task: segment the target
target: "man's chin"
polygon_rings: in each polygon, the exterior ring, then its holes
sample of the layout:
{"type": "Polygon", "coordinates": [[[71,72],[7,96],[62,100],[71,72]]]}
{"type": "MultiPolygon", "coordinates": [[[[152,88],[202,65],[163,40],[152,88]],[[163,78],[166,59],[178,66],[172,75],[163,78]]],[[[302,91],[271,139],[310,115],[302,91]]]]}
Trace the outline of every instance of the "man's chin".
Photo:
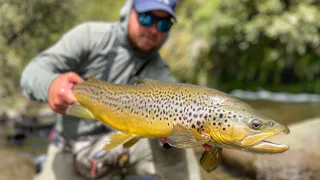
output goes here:
{"type": "Polygon", "coordinates": [[[147,44],[142,44],[140,45],[139,45],[138,49],[139,47],[140,51],[146,52],[150,52],[154,50],[154,45],[152,44],[153,45],[149,44],[151,45],[147,44]]]}

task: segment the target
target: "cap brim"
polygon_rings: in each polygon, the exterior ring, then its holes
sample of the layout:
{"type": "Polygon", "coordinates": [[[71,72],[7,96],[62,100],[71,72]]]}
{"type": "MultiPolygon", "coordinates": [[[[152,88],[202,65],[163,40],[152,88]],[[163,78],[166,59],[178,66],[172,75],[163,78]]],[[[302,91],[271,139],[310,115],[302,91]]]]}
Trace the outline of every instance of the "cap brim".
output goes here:
{"type": "Polygon", "coordinates": [[[168,12],[176,21],[176,17],[175,13],[172,8],[169,7],[162,3],[163,2],[157,1],[143,1],[143,3],[138,3],[140,2],[135,3],[135,7],[134,7],[137,12],[142,13],[140,12],[145,12],[155,10],[162,10],[168,12]]]}

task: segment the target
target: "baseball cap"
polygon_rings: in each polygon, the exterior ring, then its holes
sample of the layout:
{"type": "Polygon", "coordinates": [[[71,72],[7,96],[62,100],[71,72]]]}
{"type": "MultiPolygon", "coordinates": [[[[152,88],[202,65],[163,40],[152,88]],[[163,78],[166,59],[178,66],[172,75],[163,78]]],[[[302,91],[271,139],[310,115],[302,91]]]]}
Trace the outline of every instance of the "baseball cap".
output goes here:
{"type": "Polygon", "coordinates": [[[135,9],[138,13],[150,11],[155,10],[162,10],[168,12],[175,20],[176,18],[175,10],[176,4],[176,0],[134,0],[133,4],[135,9]]]}

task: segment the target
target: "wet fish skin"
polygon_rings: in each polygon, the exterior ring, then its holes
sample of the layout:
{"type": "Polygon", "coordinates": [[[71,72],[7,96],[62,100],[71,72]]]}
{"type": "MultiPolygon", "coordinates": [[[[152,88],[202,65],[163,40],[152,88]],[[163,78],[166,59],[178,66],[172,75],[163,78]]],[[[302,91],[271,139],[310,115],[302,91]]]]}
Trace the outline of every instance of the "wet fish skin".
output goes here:
{"type": "MultiPolygon", "coordinates": [[[[287,146],[264,141],[265,138],[280,134],[287,134],[290,132],[288,128],[261,114],[249,105],[238,99],[220,91],[195,85],[174,83],[168,83],[147,79],[140,78],[137,85],[122,85],[109,83],[90,78],[89,80],[79,84],[74,87],[73,92],[79,103],[70,109],[69,114],[75,116],[98,120],[103,123],[121,132],[112,136],[104,149],[110,149],[123,143],[133,145],[140,137],[154,138],[167,137],[170,145],[180,148],[190,148],[202,145],[206,143],[215,147],[222,148],[230,148],[259,153],[279,153],[289,150],[287,146]]],[[[202,159],[208,165],[219,161],[209,161],[202,159]]],[[[213,156],[203,156],[206,157],[213,158],[213,156]]],[[[211,166],[215,167],[215,163],[211,166]]]]}

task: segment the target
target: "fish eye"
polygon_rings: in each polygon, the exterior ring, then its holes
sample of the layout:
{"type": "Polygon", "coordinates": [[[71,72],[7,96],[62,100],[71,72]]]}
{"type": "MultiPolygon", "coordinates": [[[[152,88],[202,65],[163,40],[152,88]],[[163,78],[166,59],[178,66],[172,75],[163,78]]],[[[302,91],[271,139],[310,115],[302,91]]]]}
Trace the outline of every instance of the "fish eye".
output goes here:
{"type": "Polygon", "coordinates": [[[261,121],[257,119],[253,119],[250,123],[250,127],[255,130],[256,130],[260,129],[262,125],[261,121]]]}

